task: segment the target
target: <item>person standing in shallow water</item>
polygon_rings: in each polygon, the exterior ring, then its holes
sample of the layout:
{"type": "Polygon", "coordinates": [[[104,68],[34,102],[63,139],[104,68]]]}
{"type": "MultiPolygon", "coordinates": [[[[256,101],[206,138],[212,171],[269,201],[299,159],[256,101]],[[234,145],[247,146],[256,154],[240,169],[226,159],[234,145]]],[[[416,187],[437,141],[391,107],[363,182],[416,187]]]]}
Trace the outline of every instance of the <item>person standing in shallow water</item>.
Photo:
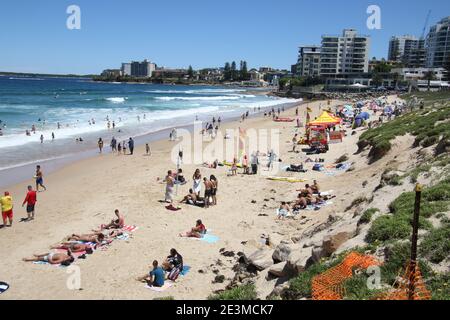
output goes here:
{"type": "Polygon", "coordinates": [[[99,138],[98,143],[99,153],[102,153],[103,148],[104,144],[102,138],[99,138]]]}
{"type": "Polygon", "coordinates": [[[134,141],[130,136],[128,144],[130,151],[130,155],[133,155],[134,151],[134,141]]]}

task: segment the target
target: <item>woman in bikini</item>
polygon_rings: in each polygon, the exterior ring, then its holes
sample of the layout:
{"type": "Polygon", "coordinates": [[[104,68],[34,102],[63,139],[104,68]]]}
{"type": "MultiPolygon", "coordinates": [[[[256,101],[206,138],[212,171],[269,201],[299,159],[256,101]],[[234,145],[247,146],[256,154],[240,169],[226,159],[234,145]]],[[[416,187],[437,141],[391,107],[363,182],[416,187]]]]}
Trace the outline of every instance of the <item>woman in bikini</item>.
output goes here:
{"type": "Polygon", "coordinates": [[[196,169],[196,170],[193,176],[193,189],[196,194],[200,197],[201,189],[201,177],[202,177],[199,169],[196,169]]]}
{"type": "Polygon", "coordinates": [[[217,205],[217,198],[216,198],[218,186],[218,182],[217,178],[213,175],[211,175],[210,178],[210,180],[212,184],[212,189],[211,193],[212,201],[212,205],[217,205]]]}
{"type": "Polygon", "coordinates": [[[47,262],[50,264],[55,264],[55,265],[59,264],[67,266],[71,264],[75,260],[69,248],[66,255],[66,253],[62,253],[50,252],[50,253],[34,255],[32,258],[24,258],[23,261],[28,262],[37,262],[41,261],[43,262],[47,262]]]}

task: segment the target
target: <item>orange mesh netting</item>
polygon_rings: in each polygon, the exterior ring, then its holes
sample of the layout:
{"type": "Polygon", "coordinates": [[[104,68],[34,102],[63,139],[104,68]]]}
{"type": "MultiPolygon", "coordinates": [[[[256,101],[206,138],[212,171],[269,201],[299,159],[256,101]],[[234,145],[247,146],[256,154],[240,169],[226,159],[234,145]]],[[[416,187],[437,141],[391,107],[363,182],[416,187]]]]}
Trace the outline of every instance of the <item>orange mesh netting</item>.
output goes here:
{"type": "Polygon", "coordinates": [[[383,295],[378,298],[380,300],[409,300],[409,288],[412,280],[414,283],[414,291],[412,297],[413,300],[431,300],[431,294],[429,290],[427,290],[418,265],[415,267],[415,271],[411,271],[411,264],[409,263],[403,276],[394,283],[394,290],[388,293],[383,295]]]}
{"type": "Polygon", "coordinates": [[[345,290],[343,285],[345,281],[353,276],[353,269],[366,269],[371,266],[380,265],[380,263],[374,257],[357,253],[358,252],[352,252],[338,265],[321,274],[314,277],[312,281],[312,294],[313,300],[342,300],[345,295],[345,290]]]}

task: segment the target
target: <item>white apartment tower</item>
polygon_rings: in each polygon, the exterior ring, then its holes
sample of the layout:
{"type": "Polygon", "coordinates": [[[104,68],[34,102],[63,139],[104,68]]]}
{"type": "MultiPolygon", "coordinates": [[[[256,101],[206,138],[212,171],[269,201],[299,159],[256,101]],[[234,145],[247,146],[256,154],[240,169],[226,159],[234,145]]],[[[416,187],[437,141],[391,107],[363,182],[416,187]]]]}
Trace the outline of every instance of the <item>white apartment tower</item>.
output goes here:
{"type": "Polygon", "coordinates": [[[369,36],[358,35],[356,30],[352,29],[344,29],[342,36],[334,36],[326,35],[322,36],[320,71],[321,75],[325,77],[335,77],[341,75],[356,74],[367,73],[369,68],[369,60],[370,40],[369,36]]]}
{"type": "Polygon", "coordinates": [[[299,48],[299,52],[297,66],[297,75],[301,76],[312,77],[316,77],[320,76],[321,46],[304,46],[299,48]]]}
{"type": "Polygon", "coordinates": [[[431,27],[426,39],[427,54],[426,65],[429,68],[436,68],[443,67],[449,58],[450,54],[450,15],[440,21],[435,25],[431,27]]]}

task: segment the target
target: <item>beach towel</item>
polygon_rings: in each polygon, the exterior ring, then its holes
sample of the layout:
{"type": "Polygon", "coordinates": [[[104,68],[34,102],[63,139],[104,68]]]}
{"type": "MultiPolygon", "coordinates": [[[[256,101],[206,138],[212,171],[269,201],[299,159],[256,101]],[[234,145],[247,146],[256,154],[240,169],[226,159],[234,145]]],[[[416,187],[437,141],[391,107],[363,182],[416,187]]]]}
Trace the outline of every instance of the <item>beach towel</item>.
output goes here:
{"type": "Polygon", "coordinates": [[[185,276],[188,274],[191,268],[190,266],[185,265],[184,264],[183,269],[180,273],[180,275],[185,276]]]}
{"type": "Polygon", "coordinates": [[[0,282],[0,294],[1,294],[8,290],[9,289],[9,285],[8,284],[4,282],[0,282]]]}
{"type": "Polygon", "coordinates": [[[132,225],[134,226],[129,225],[125,225],[122,229],[124,231],[133,232],[139,229],[137,228],[139,227],[132,225]]]}
{"type": "Polygon", "coordinates": [[[125,240],[123,241],[129,240],[130,236],[129,234],[125,233],[121,234],[123,235],[119,235],[115,238],[118,240],[125,240]]]}
{"type": "Polygon", "coordinates": [[[162,292],[170,288],[174,285],[174,283],[170,281],[165,281],[164,285],[161,287],[157,287],[146,285],[145,288],[149,289],[156,292],[162,292]]]}
{"type": "Polygon", "coordinates": [[[199,240],[205,242],[209,244],[213,244],[218,242],[219,241],[219,237],[216,236],[208,233],[201,238],[199,238],[199,240]]]}
{"type": "Polygon", "coordinates": [[[179,207],[174,207],[172,204],[165,207],[165,208],[170,211],[178,211],[182,209],[179,207]]]}

